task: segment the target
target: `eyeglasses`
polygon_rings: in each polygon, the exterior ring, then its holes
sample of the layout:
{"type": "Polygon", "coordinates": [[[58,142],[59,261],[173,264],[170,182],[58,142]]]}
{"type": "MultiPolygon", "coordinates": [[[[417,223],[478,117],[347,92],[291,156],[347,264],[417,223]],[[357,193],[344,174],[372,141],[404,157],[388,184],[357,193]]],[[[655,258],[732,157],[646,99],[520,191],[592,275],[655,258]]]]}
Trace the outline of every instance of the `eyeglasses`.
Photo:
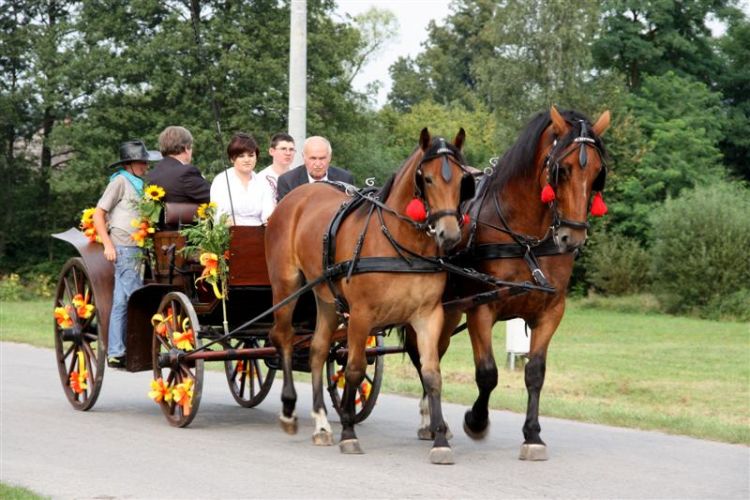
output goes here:
{"type": "Polygon", "coordinates": [[[287,147],[283,147],[281,148],[273,148],[273,149],[287,153],[288,152],[294,152],[297,150],[294,148],[287,147]]]}

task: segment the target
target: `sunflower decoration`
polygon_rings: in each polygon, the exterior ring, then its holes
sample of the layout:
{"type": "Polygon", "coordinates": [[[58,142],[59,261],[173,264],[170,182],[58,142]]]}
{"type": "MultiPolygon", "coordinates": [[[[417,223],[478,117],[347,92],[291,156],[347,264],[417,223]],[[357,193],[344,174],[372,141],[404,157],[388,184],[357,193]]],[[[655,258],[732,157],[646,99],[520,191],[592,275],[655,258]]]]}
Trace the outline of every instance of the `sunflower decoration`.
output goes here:
{"type": "Polygon", "coordinates": [[[150,385],[152,390],[148,393],[149,398],[150,398],[157,403],[159,403],[163,401],[168,402],[172,402],[172,396],[173,386],[166,384],[162,377],[151,381],[150,385]]]}
{"type": "Polygon", "coordinates": [[[153,256],[153,238],[163,207],[163,199],[166,193],[164,189],[160,186],[153,184],[145,187],[143,195],[137,204],[136,208],[140,218],[131,220],[131,224],[136,230],[130,235],[139,247],[143,248],[149,259],[153,256]]]}
{"type": "Polygon", "coordinates": [[[97,234],[94,225],[93,217],[96,210],[96,207],[90,207],[83,210],[81,215],[79,227],[86,237],[90,242],[101,242],[101,240],[97,234]]]}
{"type": "Polygon", "coordinates": [[[160,186],[151,184],[144,189],[144,198],[156,202],[160,202],[165,195],[165,190],[160,186]]]}
{"type": "Polygon", "coordinates": [[[214,202],[207,203],[203,203],[197,208],[196,215],[199,220],[204,220],[210,217],[215,211],[218,205],[214,202]]]}

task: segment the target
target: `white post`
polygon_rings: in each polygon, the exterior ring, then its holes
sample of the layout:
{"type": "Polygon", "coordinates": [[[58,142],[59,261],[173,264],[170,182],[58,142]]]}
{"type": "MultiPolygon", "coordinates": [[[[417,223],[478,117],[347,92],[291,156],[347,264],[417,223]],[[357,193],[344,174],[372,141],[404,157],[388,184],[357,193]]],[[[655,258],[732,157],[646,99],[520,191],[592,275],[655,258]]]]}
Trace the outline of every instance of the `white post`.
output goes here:
{"type": "Polygon", "coordinates": [[[514,370],[515,366],[515,359],[516,355],[528,354],[530,347],[530,336],[527,334],[525,321],[521,318],[515,318],[506,322],[506,350],[508,357],[509,366],[510,370],[514,370]]]}
{"type": "Polygon", "coordinates": [[[301,151],[303,143],[306,137],[306,75],[307,59],[306,55],[307,49],[307,0],[291,0],[290,13],[290,50],[288,132],[295,139],[296,151],[293,167],[302,163],[301,151]]]}

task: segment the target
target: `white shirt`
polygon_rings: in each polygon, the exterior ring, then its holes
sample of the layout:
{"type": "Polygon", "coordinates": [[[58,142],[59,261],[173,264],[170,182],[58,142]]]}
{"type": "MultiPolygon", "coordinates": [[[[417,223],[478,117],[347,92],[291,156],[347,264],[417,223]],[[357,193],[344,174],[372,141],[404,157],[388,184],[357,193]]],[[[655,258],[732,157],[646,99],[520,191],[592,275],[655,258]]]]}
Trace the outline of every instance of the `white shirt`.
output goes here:
{"type": "Polygon", "coordinates": [[[257,175],[259,181],[263,186],[264,189],[268,190],[272,198],[275,207],[276,203],[277,191],[278,180],[279,174],[276,173],[272,165],[271,165],[260,171],[257,175]]]}
{"type": "Polygon", "coordinates": [[[320,179],[315,179],[310,176],[308,172],[308,182],[311,183],[319,182],[323,181],[327,181],[328,179],[327,173],[320,179]]]}
{"type": "Polygon", "coordinates": [[[229,214],[229,221],[232,225],[232,205],[234,209],[234,219],[237,225],[258,226],[266,223],[274,208],[274,198],[269,191],[259,179],[259,174],[253,174],[246,188],[232,167],[223,172],[215,177],[211,185],[210,196],[211,201],[217,203],[217,218],[224,213],[229,214]],[[231,205],[229,195],[228,184],[231,191],[231,205]]]}

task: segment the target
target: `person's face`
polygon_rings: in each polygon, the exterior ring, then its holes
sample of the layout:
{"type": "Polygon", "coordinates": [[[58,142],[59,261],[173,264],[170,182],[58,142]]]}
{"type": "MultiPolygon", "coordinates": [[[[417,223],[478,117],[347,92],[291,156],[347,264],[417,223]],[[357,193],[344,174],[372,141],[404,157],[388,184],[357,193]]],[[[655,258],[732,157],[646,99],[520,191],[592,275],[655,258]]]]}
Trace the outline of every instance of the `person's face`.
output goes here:
{"type": "Polygon", "coordinates": [[[322,179],[326,174],[330,163],[331,157],[326,144],[321,141],[317,141],[308,143],[303,153],[305,166],[310,177],[317,180],[322,179]]]}
{"type": "Polygon", "coordinates": [[[131,162],[129,165],[130,172],[139,177],[143,177],[148,169],[148,162],[131,162]]]}
{"type": "Polygon", "coordinates": [[[250,174],[254,169],[257,161],[257,157],[255,152],[244,151],[234,158],[233,165],[238,172],[242,174],[250,174]]]}
{"type": "Polygon", "coordinates": [[[294,158],[295,151],[295,146],[293,142],[287,141],[279,141],[275,147],[269,148],[269,153],[273,160],[273,164],[288,168],[291,164],[294,158]]]}

